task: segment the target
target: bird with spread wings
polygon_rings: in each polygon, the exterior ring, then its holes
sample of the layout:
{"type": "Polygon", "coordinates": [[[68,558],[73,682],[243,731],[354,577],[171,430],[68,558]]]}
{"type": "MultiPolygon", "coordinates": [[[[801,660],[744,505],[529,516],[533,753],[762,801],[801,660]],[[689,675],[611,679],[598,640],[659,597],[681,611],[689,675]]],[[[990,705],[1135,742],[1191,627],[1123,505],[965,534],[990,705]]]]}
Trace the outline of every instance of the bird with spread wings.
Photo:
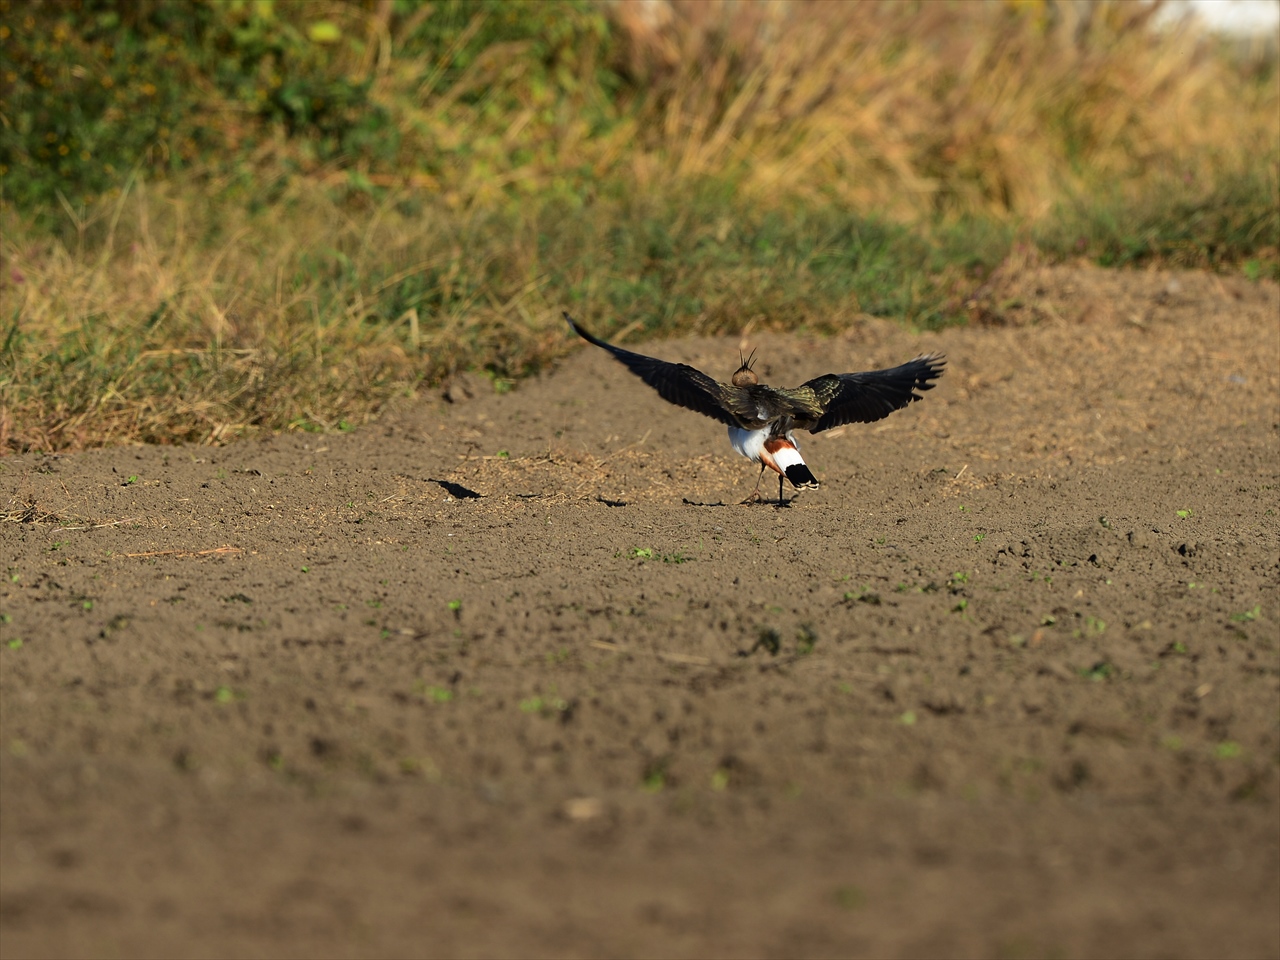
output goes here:
{"type": "Polygon", "coordinates": [[[779,474],[779,505],[783,504],[783,478],[795,488],[815,488],[820,485],[800,455],[793,433],[796,428],[818,433],[844,424],[875,422],[917,400],[944,373],[945,359],[941,354],[923,355],[893,368],[859,373],[826,374],[789,389],[760,384],[750,358],[744,358],[727,385],[686,364],[664,361],[620,348],[590,334],[566,312],[564,316],[573,330],[586,341],[605,350],[669,402],[700,413],[726,424],[733,449],[762,467],[754,493],[744,503],[759,499],[759,485],[766,467],[779,474]]]}

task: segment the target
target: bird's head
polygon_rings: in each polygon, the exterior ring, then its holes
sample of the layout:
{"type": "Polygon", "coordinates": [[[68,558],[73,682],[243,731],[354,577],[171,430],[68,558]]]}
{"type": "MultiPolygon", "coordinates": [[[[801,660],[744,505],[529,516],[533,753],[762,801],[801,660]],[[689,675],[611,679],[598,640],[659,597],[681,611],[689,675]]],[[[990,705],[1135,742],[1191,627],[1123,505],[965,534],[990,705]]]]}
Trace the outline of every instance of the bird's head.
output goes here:
{"type": "Polygon", "coordinates": [[[741,365],[734,373],[731,380],[732,384],[737,387],[743,387],[757,385],[759,381],[757,376],[752,369],[755,351],[753,350],[750,356],[742,358],[740,353],[741,365]]]}

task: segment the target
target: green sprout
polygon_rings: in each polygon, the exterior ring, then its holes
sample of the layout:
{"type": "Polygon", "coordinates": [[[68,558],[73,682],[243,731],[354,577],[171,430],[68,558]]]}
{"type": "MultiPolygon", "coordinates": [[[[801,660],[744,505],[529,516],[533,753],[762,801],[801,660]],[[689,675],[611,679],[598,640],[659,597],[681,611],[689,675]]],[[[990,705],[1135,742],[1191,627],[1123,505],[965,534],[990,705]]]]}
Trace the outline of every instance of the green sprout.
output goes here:
{"type": "Polygon", "coordinates": [[[796,644],[796,650],[799,655],[807,655],[811,654],[817,642],[818,638],[816,634],[808,624],[804,624],[800,628],[796,644]]]}
{"type": "Polygon", "coordinates": [[[426,698],[436,703],[449,703],[454,697],[454,693],[451,689],[435,686],[427,686],[421,683],[415,685],[420,693],[426,698]]]}
{"type": "Polygon", "coordinates": [[[1081,676],[1096,682],[1107,680],[1116,674],[1116,668],[1111,663],[1104,661],[1100,661],[1090,668],[1079,670],[1081,676]]]}
{"type": "Polygon", "coordinates": [[[660,792],[666,786],[666,769],[668,761],[665,757],[652,762],[645,770],[642,782],[642,788],[645,792],[652,793],[660,792]]]}

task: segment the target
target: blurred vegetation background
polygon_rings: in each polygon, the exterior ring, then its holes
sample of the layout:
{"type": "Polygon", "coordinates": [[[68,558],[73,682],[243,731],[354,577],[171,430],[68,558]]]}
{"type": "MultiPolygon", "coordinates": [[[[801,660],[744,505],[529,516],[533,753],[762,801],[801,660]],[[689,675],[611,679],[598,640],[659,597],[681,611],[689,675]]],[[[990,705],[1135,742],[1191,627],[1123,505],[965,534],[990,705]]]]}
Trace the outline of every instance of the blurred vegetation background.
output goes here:
{"type": "Polygon", "coordinates": [[[1038,0],[973,2],[706,0],[313,0],[304,4],[269,0],[0,0],[0,450],[55,450],[118,442],[224,441],[259,429],[348,429],[388,402],[469,368],[486,372],[500,390],[561,354],[569,342],[558,311],[569,308],[603,334],[637,337],[774,329],[832,332],[868,312],[921,326],[1004,320],[986,282],[1010,257],[1087,258],[1112,266],[1165,263],[1280,278],[1280,77],[1274,45],[1219,40],[1191,24],[1161,23],[1159,4],[1038,0]]]}

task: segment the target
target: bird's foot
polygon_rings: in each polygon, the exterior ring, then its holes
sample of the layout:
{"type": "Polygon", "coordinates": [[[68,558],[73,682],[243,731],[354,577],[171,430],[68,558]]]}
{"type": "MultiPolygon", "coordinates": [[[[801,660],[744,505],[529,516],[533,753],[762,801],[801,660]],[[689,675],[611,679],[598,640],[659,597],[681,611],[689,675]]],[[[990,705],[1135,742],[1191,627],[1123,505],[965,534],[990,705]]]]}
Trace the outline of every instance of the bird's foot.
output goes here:
{"type": "Polygon", "coordinates": [[[749,505],[755,503],[761,502],[762,499],[758,489],[745,499],[740,501],[740,505],[749,505]]]}

